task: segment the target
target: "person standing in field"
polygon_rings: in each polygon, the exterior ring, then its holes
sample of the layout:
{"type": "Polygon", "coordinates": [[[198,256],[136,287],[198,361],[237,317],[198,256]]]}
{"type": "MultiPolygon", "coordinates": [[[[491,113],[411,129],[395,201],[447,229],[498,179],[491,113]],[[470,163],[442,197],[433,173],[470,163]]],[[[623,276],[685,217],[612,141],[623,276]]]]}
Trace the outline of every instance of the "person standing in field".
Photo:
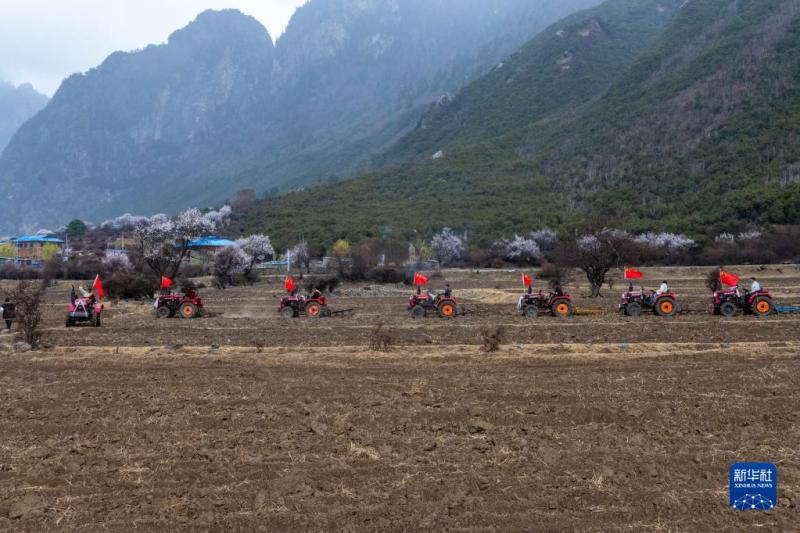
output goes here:
{"type": "Polygon", "coordinates": [[[11,330],[13,321],[15,317],[15,306],[13,302],[11,302],[10,298],[6,298],[2,306],[2,310],[3,320],[5,321],[6,329],[10,331],[11,330]]]}

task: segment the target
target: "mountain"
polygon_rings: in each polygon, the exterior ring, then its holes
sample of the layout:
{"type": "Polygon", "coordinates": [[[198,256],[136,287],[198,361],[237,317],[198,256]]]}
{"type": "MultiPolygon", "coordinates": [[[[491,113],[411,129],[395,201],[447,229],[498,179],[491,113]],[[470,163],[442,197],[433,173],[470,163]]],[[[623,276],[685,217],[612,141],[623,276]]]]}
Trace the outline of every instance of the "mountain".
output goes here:
{"type": "Polygon", "coordinates": [[[285,33],[275,45],[261,24],[237,11],[205,12],[187,27],[172,34],[167,43],[128,53],[114,53],[96,69],[67,78],[46,108],[18,131],[0,160],[0,192],[7,230],[58,224],[75,217],[98,220],[126,212],[150,213],[219,202],[241,188],[290,190],[333,176],[347,176],[369,165],[373,157],[410,130],[432,101],[479,76],[547,25],[576,10],[598,4],[596,0],[312,0],[296,11],[285,33]]]}
{"type": "MultiPolygon", "coordinates": [[[[489,238],[544,226],[566,227],[586,217],[573,190],[563,186],[559,172],[548,173],[547,150],[558,150],[559,128],[582,126],[583,117],[605,104],[620,84],[658,51],[665,49],[665,35],[683,26],[683,17],[676,15],[684,0],[608,0],[600,6],[571,15],[542,32],[484,76],[469,85],[452,98],[440,99],[419,122],[416,128],[378,159],[388,169],[335,185],[315,188],[264,202],[241,221],[242,227],[270,232],[279,242],[301,233],[323,244],[342,237],[354,239],[383,235],[388,230],[404,235],[429,234],[445,225],[464,228],[489,238]]],[[[582,138],[572,139],[577,146],[591,141],[592,129],[582,138]]]]}
{"type": "Polygon", "coordinates": [[[39,93],[29,84],[23,84],[19,86],[15,86],[0,80],[0,155],[13,135],[21,125],[44,107],[48,101],[48,97],[39,93]]]}

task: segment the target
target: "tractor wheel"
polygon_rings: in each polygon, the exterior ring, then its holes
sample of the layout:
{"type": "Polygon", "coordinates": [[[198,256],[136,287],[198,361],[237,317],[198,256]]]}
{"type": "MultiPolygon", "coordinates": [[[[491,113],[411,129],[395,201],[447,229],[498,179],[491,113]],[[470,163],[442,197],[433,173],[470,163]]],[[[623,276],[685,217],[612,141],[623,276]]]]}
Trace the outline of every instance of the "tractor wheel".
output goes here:
{"type": "Polygon", "coordinates": [[[411,318],[414,319],[421,319],[425,317],[426,315],[426,310],[424,307],[420,306],[416,306],[411,309],[409,313],[411,318]]]}
{"type": "Polygon", "coordinates": [[[280,314],[281,318],[286,319],[293,319],[295,316],[295,312],[293,308],[289,306],[288,306],[281,309],[280,314]]]}
{"type": "Polygon", "coordinates": [[[187,302],[181,305],[180,309],[180,313],[183,318],[187,319],[191,319],[196,317],[198,313],[198,308],[193,303],[187,302]]]}
{"type": "Polygon", "coordinates": [[[439,305],[438,310],[439,316],[443,319],[450,319],[455,317],[457,310],[455,304],[451,302],[446,302],[439,305]]]}
{"type": "Polygon", "coordinates": [[[74,322],[73,318],[68,315],[65,323],[66,328],[70,328],[74,326],[74,322]]]}
{"type": "Polygon", "coordinates": [[[561,318],[567,318],[571,317],[575,313],[574,308],[570,302],[565,300],[563,301],[559,301],[554,304],[552,308],[552,312],[554,316],[561,318]]]}
{"type": "Polygon", "coordinates": [[[168,318],[172,316],[172,313],[170,309],[166,306],[162,306],[157,309],[156,313],[158,318],[163,319],[164,319],[168,318]]]}
{"type": "Polygon", "coordinates": [[[625,310],[625,315],[633,317],[640,317],[642,310],[641,304],[635,302],[627,303],[625,310]]]}
{"type": "Polygon", "coordinates": [[[537,318],[539,314],[539,312],[538,308],[534,305],[530,305],[525,308],[523,312],[524,316],[530,318],[537,318]]]}
{"type": "Polygon", "coordinates": [[[736,305],[731,302],[723,302],[719,308],[719,314],[727,318],[731,318],[737,315],[738,309],[736,305]]]}
{"type": "Polygon", "coordinates": [[[677,313],[677,306],[675,302],[672,298],[662,298],[657,304],[656,312],[659,316],[666,317],[671,317],[677,313]]]}
{"type": "Polygon", "coordinates": [[[773,312],[773,305],[770,299],[762,296],[755,299],[752,305],[752,311],[754,315],[759,317],[763,317],[767,316],[773,312]]]}
{"type": "Polygon", "coordinates": [[[305,309],[306,316],[313,319],[320,318],[323,313],[323,309],[321,305],[315,302],[312,302],[307,305],[305,309]]]}

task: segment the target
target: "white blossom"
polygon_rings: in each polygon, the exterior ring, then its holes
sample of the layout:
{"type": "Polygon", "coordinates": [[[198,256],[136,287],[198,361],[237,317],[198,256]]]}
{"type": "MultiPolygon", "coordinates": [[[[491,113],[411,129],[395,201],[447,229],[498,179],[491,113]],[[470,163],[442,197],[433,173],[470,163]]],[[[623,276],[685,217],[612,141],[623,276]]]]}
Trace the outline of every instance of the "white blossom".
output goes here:
{"type": "Polygon", "coordinates": [[[720,243],[731,244],[735,242],[735,237],[733,234],[725,232],[716,236],[714,240],[716,243],[720,243]]]}
{"type": "Polygon", "coordinates": [[[543,228],[530,233],[529,237],[537,244],[542,251],[549,251],[555,249],[559,242],[557,234],[552,230],[547,228],[543,228]]]}
{"type": "Polygon", "coordinates": [[[665,249],[671,251],[678,251],[692,248],[697,245],[694,240],[683,234],[665,233],[659,233],[649,232],[637,236],[632,240],[639,244],[658,249],[665,249]]]}
{"type": "Polygon", "coordinates": [[[496,242],[495,246],[501,250],[505,259],[517,263],[531,264],[537,262],[541,259],[542,255],[541,249],[535,240],[515,235],[513,239],[509,240],[504,239],[496,242]]]}
{"type": "Polygon", "coordinates": [[[140,223],[147,220],[147,217],[133,215],[129,213],[127,213],[115,218],[107,220],[101,223],[99,227],[106,229],[131,229],[136,227],[140,223]]]}
{"type": "Polygon", "coordinates": [[[744,232],[740,233],[736,237],[738,241],[743,242],[754,240],[761,238],[762,234],[759,230],[749,230],[744,232]]]}
{"type": "Polygon", "coordinates": [[[219,209],[215,211],[211,211],[205,214],[205,217],[211,222],[217,226],[222,226],[232,214],[232,209],[228,204],[219,209]]]}
{"type": "Polygon", "coordinates": [[[215,271],[219,273],[230,274],[240,274],[246,272],[251,262],[251,257],[238,246],[230,246],[217,253],[215,257],[215,271]]]}
{"type": "Polygon", "coordinates": [[[441,232],[435,235],[432,239],[431,243],[432,249],[439,262],[443,265],[461,257],[464,251],[464,245],[462,239],[455,235],[450,228],[443,228],[441,232]]]}
{"type": "Polygon", "coordinates": [[[131,263],[129,255],[118,250],[107,250],[102,261],[108,271],[113,272],[126,271],[131,269],[131,263]]]}

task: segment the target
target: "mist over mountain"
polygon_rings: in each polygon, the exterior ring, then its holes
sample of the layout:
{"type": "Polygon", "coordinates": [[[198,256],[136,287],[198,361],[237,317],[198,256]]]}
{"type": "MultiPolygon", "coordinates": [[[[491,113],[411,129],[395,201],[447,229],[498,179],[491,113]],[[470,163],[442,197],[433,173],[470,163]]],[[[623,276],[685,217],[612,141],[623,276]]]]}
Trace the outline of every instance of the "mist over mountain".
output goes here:
{"type": "Polygon", "coordinates": [[[596,5],[600,0],[357,0],[313,0],[298,10],[277,45],[257,21],[236,11],[206,12],[185,28],[175,32],[166,44],[113,54],[95,69],[66,79],[46,108],[18,130],[0,159],[0,193],[6,231],[56,225],[75,217],[98,221],[125,212],[151,213],[220,202],[240,188],[251,187],[259,191],[293,188],[334,176],[345,177],[368,165],[371,159],[411,129],[431,102],[484,73],[547,25],[581,8],[596,5]]]}
{"type": "Polygon", "coordinates": [[[47,96],[39,93],[29,84],[15,86],[0,79],[0,155],[13,135],[21,125],[44,107],[49,100],[47,96]]]}

